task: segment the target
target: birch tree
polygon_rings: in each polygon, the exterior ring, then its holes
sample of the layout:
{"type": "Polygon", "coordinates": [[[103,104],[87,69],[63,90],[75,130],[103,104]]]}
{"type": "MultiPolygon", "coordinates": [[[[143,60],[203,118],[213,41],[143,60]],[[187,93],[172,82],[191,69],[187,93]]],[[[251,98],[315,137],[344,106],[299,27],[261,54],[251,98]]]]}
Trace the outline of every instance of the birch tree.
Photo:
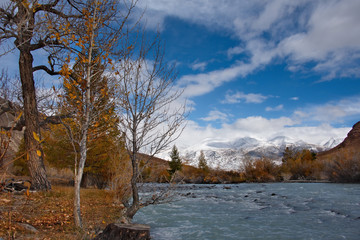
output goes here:
{"type": "Polygon", "coordinates": [[[149,201],[145,202],[140,201],[137,184],[140,176],[139,162],[138,153],[147,153],[150,158],[166,148],[179,136],[182,131],[185,118],[185,105],[181,104],[179,105],[175,104],[182,92],[175,89],[174,82],[176,78],[176,74],[173,66],[168,65],[164,60],[164,50],[158,37],[149,42],[143,35],[139,34],[140,38],[127,42],[125,48],[130,50],[128,55],[118,63],[117,71],[115,73],[117,77],[118,92],[116,97],[118,101],[118,111],[120,118],[120,126],[124,136],[127,150],[131,160],[133,169],[131,181],[132,195],[132,204],[127,204],[126,217],[129,222],[139,209],[156,201],[156,197],[149,201]]]}
{"type": "MultiPolygon", "coordinates": [[[[75,178],[74,189],[75,193],[74,204],[74,217],[76,226],[82,227],[82,222],[80,208],[80,186],[83,175],[85,163],[87,158],[88,144],[88,140],[90,136],[89,130],[91,126],[96,127],[109,113],[113,106],[109,97],[110,90],[105,74],[106,68],[111,70],[112,62],[111,58],[116,48],[117,44],[126,32],[124,29],[128,18],[134,7],[135,2],[129,2],[125,9],[120,9],[114,0],[88,0],[82,11],[83,16],[82,23],[75,29],[69,29],[70,34],[67,34],[67,38],[57,35],[59,41],[66,42],[71,46],[70,53],[66,59],[61,70],[61,74],[64,79],[64,90],[66,94],[62,96],[64,108],[73,116],[71,122],[74,126],[65,125],[68,130],[68,134],[76,153],[76,145],[79,145],[79,160],[75,154],[75,178]],[[71,61],[75,61],[75,65],[71,66],[71,61]],[[107,84],[99,85],[100,82],[107,84]]],[[[69,24],[62,27],[67,28],[69,24]]]]}

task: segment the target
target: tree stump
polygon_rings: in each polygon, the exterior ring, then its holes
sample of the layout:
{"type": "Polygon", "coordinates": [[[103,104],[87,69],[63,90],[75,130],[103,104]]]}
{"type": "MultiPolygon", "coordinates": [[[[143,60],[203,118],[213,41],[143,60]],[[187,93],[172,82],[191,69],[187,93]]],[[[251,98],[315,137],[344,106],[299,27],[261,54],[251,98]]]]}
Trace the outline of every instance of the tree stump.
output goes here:
{"type": "Polygon", "coordinates": [[[112,223],[108,225],[107,226],[103,232],[93,239],[96,240],[150,240],[150,226],[146,225],[138,224],[118,224],[112,223]]]}

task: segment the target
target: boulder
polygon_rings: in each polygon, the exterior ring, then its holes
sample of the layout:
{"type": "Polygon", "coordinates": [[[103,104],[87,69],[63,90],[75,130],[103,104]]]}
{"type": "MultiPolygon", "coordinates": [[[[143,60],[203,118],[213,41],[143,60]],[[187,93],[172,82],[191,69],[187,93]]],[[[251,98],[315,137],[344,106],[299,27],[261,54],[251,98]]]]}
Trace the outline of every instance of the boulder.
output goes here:
{"type": "Polygon", "coordinates": [[[138,224],[118,224],[112,223],[108,225],[107,226],[102,233],[95,237],[93,240],[150,240],[150,226],[146,225],[138,224]]]}
{"type": "Polygon", "coordinates": [[[23,180],[7,179],[2,185],[0,189],[0,193],[1,191],[8,192],[22,192],[26,190],[30,190],[31,186],[31,182],[27,180],[23,180]]]}
{"type": "Polygon", "coordinates": [[[29,232],[33,233],[37,233],[39,232],[36,228],[29,224],[23,223],[17,223],[18,226],[22,229],[29,232]]]}

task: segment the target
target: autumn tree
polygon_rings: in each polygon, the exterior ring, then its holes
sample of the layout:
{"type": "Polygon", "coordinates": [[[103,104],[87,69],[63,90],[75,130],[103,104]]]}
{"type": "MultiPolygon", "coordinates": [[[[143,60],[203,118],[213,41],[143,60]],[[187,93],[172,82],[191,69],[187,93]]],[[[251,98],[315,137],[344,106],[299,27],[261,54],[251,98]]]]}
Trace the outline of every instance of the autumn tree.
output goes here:
{"type": "Polygon", "coordinates": [[[350,147],[346,149],[342,149],[328,156],[323,160],[325,166],[324,171],[329,180],[333,182],[337,182],[360,183],[360,154],[357,146],[353,148],[350,147]]]}
{"type": "Polygon", "coordinates": [[[264,158],[257,159],[253,159],[249,158],[245,159],[243,169],[243,175],[246,181],[251,182],[270,182],[280,180],[280,167],[275,164],[275,162],[270,159],[263,157],[264,158]]]}
{"type": "Polygon", "coordinates": [[[19,50],[19,70],[21,82],[24,115],[24,121],[25,131],[24,136],[29,169],[32,180],[32,188],[38,189],[49,190],[51,186],[47,178],[43,160],[43,153],[41,143],[40,125],[39,122],[40,117],[38,112],[34,79],[34,73],[37,71],[44,71],[50,75],[54,75],[58,73],[55,68],[55,62],[52,54],[48,54],[48,66],[44,65],[34,66],[33,52],[42,49],[48,49],[55,47],[63,46],[63,44],[53,39],[51,35],[55,30],[59,35],[64,33],[62,29],[49,29],[46,23],[50,18],[54,22],[76,22],[76,19],[82,14],[72,14],[73,7],[72,0],[66,0],[41,1],[33,0],[14,0],[3,7],[0,7],[0,43],[3,48],[3,52],[0,55],[3,55],[15,49],[19,50]],[[13,39],[13,46],[9,43],[13,39]]]}
{"type": "Polygon", "coordinates": [[[292,160],[292,159],[296,158],[297,152],[296,150],[291,147],[286,147],[284,151],[282,159],[282,163],[287,163],[287,162],[292,160]]]}
{"type": "Polygon", "coordinates": [[[204,172],[208,172],[209,171],[209,167],[208,167],[204,152],[202,151],[200,151],[200,154],[198,160],[198,168],[204,171],[204,172]]]}
{"type": "MultiPolygon", "coordinates": [[[[115,189],[117,179],[115,178],[123,172],[119,172],[119,170],[124,161],[129,161],[124,147],[120,140],[119,133],[117,128],[116,121],[111,120],[103,123],[99,122],[100,126],[93,125],[89,128],[88,149],[81,186],[86,187],[91,186],[95,186],[99,188],[103,188],[108,186],[115,189]],[[99,130],[106,128],[106,131],[102,132],[99,130]]],[[[62,124],[48,125],[49,131],[44,131],[43,135],[46,140],[44,143],[44,150],[45,160],[50,167],[58,169],[70,169],[74,171],[74,165],[75,153],[78,160],[80,158],[78,141],[75,142],[76,153],[70,140],[66,129],[62,124]]],[[[71,119],[64,119],[63,122],[71,127],[76,139],[78,138],[76,126],[71,119]]],[[[110,115],[110,119],[117,119],[115,115],[110,115]]]]}
{"type": "Polygon", "coordinates": [[[120,40],[127,32],[125,29],[127,20],[134,6],[134,2],[130,2],[127,8],[120,9],[115,1],[108,0],[87,0],[81,11],[83,15],[81,24],[76,26],[76,29],[72,29],[70,23],[61,27],[68,33],[64,37],[54,33],[58,42],[66,42],[70,47],[70,53],[66,59],[60,72],[64,80],[64,89],[65,93],[62,97],[62,110],[65,110],[72,115],[72,119],[69,124],[64,124],[67,128],[69,137],[73,145],[75,151],[78,144],[79,160],[75,153],[75,184],[74,213],[75,223],[78,227],[82,227],[82,222],[80,208],[80,186],[83,175],[87,154],[89,147],[89,138],[99,137],[101,133],[105,134],[108,130],[105,123],[116,124],[117,118],[113,117],[114,109],[114,105],[111,100],[113,86],[109,86],[108,76],[105,75],[105,70],[111,68],[112,61],[111,59],[117,50],[116,46],[120,40]],[[74,66],[71,66],[71,61],[75,61],[74,66]],[[97,128],[102,125],[104,128],[97,128]]]}
{"type": "MultiPolygon", "coordinates": [[[[129,50],[129,54],[125,58],[118,62],[116,71],[118,87],[117,100],[118,113],[120,117],[120,128],[124,135],[127,150],[131,160],[133,169],[131,182],[132,190],[132,200],[131,204],[124,203],[127,207],[126,216],[129,222],[140,208],[155,202],[159,198],[155,197],[145,202],[140,202],[137,184],[141,171],[139,167],[139,153],[146,153],[150,158],[164,149],[176,139],[182,131],[185,118],[185,110],[183,104],[177,105],[175,101],[179,99],[181,92],[175,89],[174,82],[176,75],[173,67],[164,62],[164,50],[158,37],[150,41],[142,34],[138,33],[138,38],[134,37],[128,38],[128,42],[124,42],[124,48],[129,50]]],[[[145,167],[148,160],[145,160],[145,167]]]]}
{"type": "Polygon", "coordinates": [[[316,159],[316,153],[313,152],[307,149],[299,150],[287,149],[289,150],[285,151],[284,157],[282,160],[283,163],[282,166],[283,171],[291,174],[291,179],[295,180],[298,179],[306,179],[313,178],[315,174],[321,170],[321,165],[316,159]]]}

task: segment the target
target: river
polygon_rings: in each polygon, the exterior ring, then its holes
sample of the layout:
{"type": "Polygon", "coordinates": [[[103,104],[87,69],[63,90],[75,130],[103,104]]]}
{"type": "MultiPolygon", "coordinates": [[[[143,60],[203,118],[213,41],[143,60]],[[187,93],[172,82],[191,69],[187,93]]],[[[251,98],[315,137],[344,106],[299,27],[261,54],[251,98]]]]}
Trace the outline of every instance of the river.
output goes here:
{"type": "MultiPolygon", "coordinates": [[[[234,240],[245,239],[324,239],[328,240],[335,239],[360,239],[360,184],[299,183],[277,183],[261,184],[252,183],[248,184],[224,185],[178,185],[173,192],[172,202],[158,205],[153,205],[143,208],[135,215],[134,222],[151,225],[151,235],[153,240],[202,240],[209,239],[213,240],[220,239],[234,240]]],[[[143,196],[153,193],[145,192],[143,196]]]]}

